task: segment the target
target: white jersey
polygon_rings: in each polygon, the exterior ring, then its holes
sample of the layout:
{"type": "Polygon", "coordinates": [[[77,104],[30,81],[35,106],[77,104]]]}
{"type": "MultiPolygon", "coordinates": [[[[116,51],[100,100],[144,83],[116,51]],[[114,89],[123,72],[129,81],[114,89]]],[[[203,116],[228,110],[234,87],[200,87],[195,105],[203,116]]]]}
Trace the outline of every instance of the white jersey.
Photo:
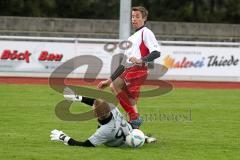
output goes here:
{"type": "Polygon", "coordinates": [[[146,56],[150,53],[154,51],[159,51],[160,53],[160,47],[152,31],[146,27],[143,27],[137,31],[131,36],[127,39],[132,43],[132,46],[124,52],[128,59],[131,57],[135,57],[138,59],[139,59],[146,56]]]}
{"type": "Polygon", "coordinates": [[[112,118],[107,124],[101,125],[100,126],[94,134],[90,137],[87,139],[95,146],[102,144],[113,147],[121,146],[125,144],[125,138],[129,133],[132,129],[131,125],[126,121],[121,113],[118,109],[115,105],[111,112],[113,116],[112,117],[112,118]]]}

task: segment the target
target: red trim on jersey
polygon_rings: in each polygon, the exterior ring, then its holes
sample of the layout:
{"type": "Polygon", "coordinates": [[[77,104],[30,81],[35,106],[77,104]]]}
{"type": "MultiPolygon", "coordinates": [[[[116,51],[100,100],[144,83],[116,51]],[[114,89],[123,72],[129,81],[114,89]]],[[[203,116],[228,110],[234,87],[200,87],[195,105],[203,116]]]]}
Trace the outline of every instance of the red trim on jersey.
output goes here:
{"type": "Polygon", "coordinates": [[[142,33],[142,41],[139,47],[141,55],[141,57],[144,57],[148,55],[149,54],[149,50],[145,44],[144,45],[143,36],[143,30],[142,33]]]}

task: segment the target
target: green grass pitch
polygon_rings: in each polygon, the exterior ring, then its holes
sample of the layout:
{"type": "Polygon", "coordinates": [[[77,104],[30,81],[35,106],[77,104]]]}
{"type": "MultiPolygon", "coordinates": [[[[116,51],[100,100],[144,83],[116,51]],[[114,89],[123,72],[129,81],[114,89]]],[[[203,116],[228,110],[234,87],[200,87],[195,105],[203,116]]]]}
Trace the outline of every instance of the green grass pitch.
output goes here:
{"type": "MultiPolygon", "coordinates": [[[[94,148],[70,147],[58,142],[51,142],[49,137],[51,129],[58,129],[62,130],[72,137],[79,140],[85,140],[96,130],[97,124],[95,120],[80,122],[69,122],[63,121],[57,118],[54,111],[56,104],[63,99],[62,95],[56,92],[46,85],[6,85],[0,84],[0,160],[49,160],[53,159],[60,160],[90,160],[95,159],[102,160],[111,159],[128,160],[132,159],[143,160],[147,159],[166,160],[211,160],[227,160],[240,160],[240,90],[190,89],[176,89],[165,95],[157,97],[140,99],[138,106],[140,113],[144,116],[145,122],[141,129],[146,133],[150,133],[158,138],[158,144],[147,144],[138,149],[124,148],[112,148],[101,146],[94,148]]],[[[89,110],[89,108],[81,104],[75,104],[71,107],[72,112],[81,112],[89,110]]]]}

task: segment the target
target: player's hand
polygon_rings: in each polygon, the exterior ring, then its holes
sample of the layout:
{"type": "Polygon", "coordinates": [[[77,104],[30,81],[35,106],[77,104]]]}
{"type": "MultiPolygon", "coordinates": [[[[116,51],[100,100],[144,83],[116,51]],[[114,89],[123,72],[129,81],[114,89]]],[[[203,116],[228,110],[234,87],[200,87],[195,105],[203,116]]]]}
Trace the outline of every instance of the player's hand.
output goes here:
{"type": "Polygon", "coordinates": [[[102,81],[98,84],[97,88],[99,89],[103,89],[107,87],[111,84],[111,80],[109,79],[107,80],[102,81]]]}
{"type": "Polygon", "coordinates": [[[140,59],[135,58],[137,57],[131,57],[130,56],[129,61],[136,65],[142,65],[143,61],[140,59]]]}
{"type": "Polygon", "coordinates": [[[63,132],[56,129],[54,129],[53,131],[52,129],[50,136],[52,141],[58,141],[62,142],[67,145],[69,143],[67,143],[70,138],[69,136],[68,136],[63,132]]]}

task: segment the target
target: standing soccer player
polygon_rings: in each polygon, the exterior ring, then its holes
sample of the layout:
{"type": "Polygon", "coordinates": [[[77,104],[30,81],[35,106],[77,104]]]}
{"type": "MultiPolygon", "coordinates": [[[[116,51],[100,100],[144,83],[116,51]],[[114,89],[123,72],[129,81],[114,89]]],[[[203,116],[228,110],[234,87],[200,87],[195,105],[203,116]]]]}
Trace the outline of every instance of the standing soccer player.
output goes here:
{"type": "Polygon", "coordinates": [[[111,76],[108,80],[102,81],[98,84],[98,89],[103,89],[109,86],[118,99],[123,108],[127,112],[129,117],[129,121],[134,128],[139,128],[142,122],[142,120],[139,116],[136,105],[140,90],[140,87],[144,82],[147,78],[148,72],[147,63],[152,61],[160,56],[160,48],[158,43],[152,31],[145,26],[147,20],[148,12],[143,6],[132,7],[132,25],[135,30],[135,33],[127,39],[132,43],[130,48],[125,51],[125,55],[127,59],[127,63],[129,63],[132,65],[126,65],[122,63],[111,76]]]}

